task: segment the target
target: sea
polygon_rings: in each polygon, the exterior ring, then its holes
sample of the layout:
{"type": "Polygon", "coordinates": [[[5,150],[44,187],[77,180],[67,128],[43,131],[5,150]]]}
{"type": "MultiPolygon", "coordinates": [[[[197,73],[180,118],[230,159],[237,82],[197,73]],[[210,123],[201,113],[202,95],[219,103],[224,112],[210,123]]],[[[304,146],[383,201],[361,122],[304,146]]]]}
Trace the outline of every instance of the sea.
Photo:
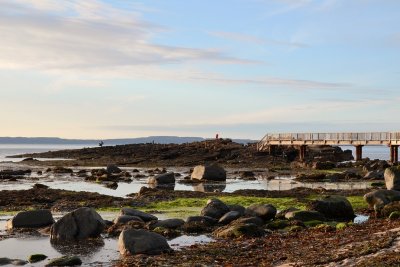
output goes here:
{"type": "MultiPolygon", "coordinates": [[[[20,158],[7,158],[7,156],[17,155],[21,154],[30,153],[36,153],[43,152],[60,150],[69,149],[80,149],[86,147],[93,147],[97,145],[93,144],[76,145],[42,144],[0,144],[0,162],[17,162],[23,160],[20,158]]],[[[389,160],[390,156],[390,152],[389,147],[385,146],[363,146],[363,158],[367,157],[371,159],[389,160]]],[[[348,149],[352,150],[355,156],[355,147],[351,146],[342,146],[342,150],[348,149]]]]}

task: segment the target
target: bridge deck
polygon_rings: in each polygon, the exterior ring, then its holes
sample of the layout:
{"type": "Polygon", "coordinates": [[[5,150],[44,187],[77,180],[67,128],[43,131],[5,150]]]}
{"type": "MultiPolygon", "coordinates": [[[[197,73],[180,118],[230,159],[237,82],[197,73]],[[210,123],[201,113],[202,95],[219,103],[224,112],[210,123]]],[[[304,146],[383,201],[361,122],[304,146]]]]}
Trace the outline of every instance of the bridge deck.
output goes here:
{"type": "Polygon", "coordinates": [[[257,147],[258,150],[263,150],[272,145],[347,145],[352,145],[356,146],[363,145],[400,145],[400,132],[366,132],[362,133],[289,133],[267,134],[258,142],[257,147]]]}

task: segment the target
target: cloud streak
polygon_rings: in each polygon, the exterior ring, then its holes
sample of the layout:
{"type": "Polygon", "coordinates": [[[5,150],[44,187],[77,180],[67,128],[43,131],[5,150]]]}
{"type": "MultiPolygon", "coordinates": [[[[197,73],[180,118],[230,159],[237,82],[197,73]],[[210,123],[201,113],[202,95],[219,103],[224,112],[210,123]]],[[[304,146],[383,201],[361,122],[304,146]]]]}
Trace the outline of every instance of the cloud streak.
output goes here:
{"type": "Polygon", "coordinates": [[[45,70],[68,69],[94,69],[149,65],[184,63],[194,61],[203,61],[228,64],[246,64],[257,63],[257,61],[238,58],[228,55],[217,49],[206,49],[163,45],[152,42],[152,35],[165,31],[163,27],[143,21],[135,10],[121,10],[99,1],[59,1],[3,0],[0,12],[0,68],[7,69],[34,69],[45,70]]]}
{"type": "Polygon", "coordinates": [[[241,33],[232,32],[218,31],[212,31],[214,32],[209,32],[208,31],[209,35],[219,38],[220,38],[241,42],[251,43],[259,45],[266,45],[283,46],[295,48],[303,48],[308,47],[308,45],[303,43],[296,42],[284,41],[269,39],[262,38],[252,35],[245,34],[241,33]]]}

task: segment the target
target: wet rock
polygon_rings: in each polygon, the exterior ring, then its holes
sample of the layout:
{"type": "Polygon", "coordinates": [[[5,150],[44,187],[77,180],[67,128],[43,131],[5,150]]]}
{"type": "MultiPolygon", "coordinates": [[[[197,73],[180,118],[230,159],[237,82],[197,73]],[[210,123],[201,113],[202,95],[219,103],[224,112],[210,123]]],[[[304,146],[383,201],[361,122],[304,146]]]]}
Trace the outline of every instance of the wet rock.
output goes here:
{"type": "Polygon", "coordinates": [[[242,171],[240,174],[241,179],[246,180],[256,180],[254,172],[250,171],[242,171]]]}
{"type": "Polygon", "coordinates": [[[228,207],[230,210],[231,211],[235,211],[239,212],[242,217],[245,213],[246,209],[244,206],[236,204],[232,204],[234,205],[228,205],[228,207]]]}
{"type": "Polygon", "coordinates": [[[260,226],[264,225],[264,221],[261,218],[257,217],[242,217],[234,221],[236,223],[253,224],[257,224],[256,225],[260,226]]]}
{"type": "Polygon", "coordinates": [[[230,211],[220,218],[218,222],[223,225],[226,225],[239,218],[242,216],[240,212],[236,211],[230,211]]]}
{"type": "Polygon", "coordinates": [[[52,242],[63,241],[69,241],[90,238],[98,237],[105,227],[105,223],[99,214],[95,210],[91,208],[84,207],[75,210],[65,215],[52,226],[50,238],[52,242]]]}
{"type": "Polygon", "coordinates": [[[394,211],[392,212],[391,212],[388,218],[391,220],[396,220],[400,219],[400,211],[394,211]]]}
{"type": "Polygon", "coordinates": [[[209,201],[208,199],[207,205],[202,209],[201,214],[202,216],[206,216],[214,218],[218,220],[225,214],[230,211],[229,207],[223,202],[221,200],[217,199],[210,199],[209,201]]]}
{"type": "Polygon", "coordinates": [[[206,216],[190,216],[186,219],[186,223],[192,223],[194,222],[204,224],[206,226],[212,226],[218,223],[218,220],[212,217],[206,216]]]}
{"type": "Polygon", "coordinates": [[[33,185],[33,189],[48,189],[49,187],[49,186],[37,183],[33,185]]]}
{"type": "Polygon", "coordinates": [[[372,171],[370,171],[362,178],[371,180],[374,179],[378,179],[376,180],[384,179],[384,172],[380,170],[376,170],[372,171]]]}
{"type": "Polygon", "coordinates": [[[305,211],[299,210],[301,211],[294,211],[286,213],[285,218],[289,220],[297,220],[303,222],[305,222],[315,220],[322,221],[326,221],[326,219],[324,215],[317,211],[305,211]]]}
{"type": "Polygon", "coordinates": [[[375,212],[379,215],[379,214],[381,210],[385,205],[390,203],[394,201],[400,201],[400,191],[390,190],[381,189],[365,194],[363,198],[368,204],[370,208],[374,208],[375,212]]]}
{"type": "Polygon", "coordinates": [[[247,237],[259,237],[264,236],[266,232],[260,227],[255,224],[249,223],[235,223],[219,228],[213,234],[220,238],[236,238],[244,236],[247,237]]]}
{"type": "Polygon", "coordinates": [[[154,255],[159,254],[172,251],[167,242],[166,238],[161,235],[143,230],[133,230],[126,230],[121,233],[119,237],[118,244],[119,250],[122,255],[130,255],[143,254],[154,255]]]}
{"type": "Polygon", "coordinates": [[[191,175],[191,179],[203,180],[216,181],[226,181],[226,172],[222,167],[215,163],[214,164],[204,165],[200,165],[195,167],[191,175]]]}
{"type": "Polygon", "coordinates": [[[6,265],[10,265],[19,266],[26,265],[27,263],[27,262],[22,260],[16,259],[10,259],[5,257],[1,257],[3,258],[0,258],[0,266],[6,265]]]}
{"type": "Polygon", "coordinates": [[[387,168],[384,173],[384,177],[386,185],[386,188],[389,190],[396,190],[400,191],[400,169],[397,167],[389,167],[391,168],[387,168]]]}
{"type": "Polygon", "coordinates": [[[157,217],[147,213],[137,210],[130,208],[122,208],[120,214],[121,215],[126,215],[135,216],[140,218],[145,222],[156,220],[158,220],[158,218],[157,217]]]}
{"type": "Polygon", "coordinates": [[[148,181],[149,184],[174,184],[175,182],[175,175],[173,172],[169,172],[169,173],[160,174],[153,177],[150,177],[148,181]]]}
{"type": "Polygon", "coordinates": [[[144,222],[140,217],[136,216],[125,215],[121,215],[119,216],[114,220],[114,224],[124,224],[128,222],[133,221],[144,222]]]}
{"type": "Polygon", "coordinates": [[[104,183],[104,186],[111,189],[116,190],[118,187],[118,183],[116,182],[108,182],[104,183]]]}
{"type": "Polygon", "coordinates": [[[318,170],[327,170],[332,169],[336,167],[336,164],[332,162],[328,161],[323,162],[321,161],[315,161],[317,162],[313,162],[312,168],[318,170]]]}
{"type": "Polygon", "coordinates": [[[157,227],[153,229],[152,232],[154,232],[163,236],[167,238],[173,238],[177,237],[181,235],[181,232],[175,229],[161,227],[157,227]]]}
{"type": "Polygon", "coordinates": [[[340,196],[326,196],[324,198],[310,202],[307,209],[317,211],[321,213],[328,219],[337,220],[341,221],[342,220],[346,221],[349,220],[353,220],[355,217],[354,211],[351,204],[346,197],[340,196]]]}
{"type": "Polygon", "coordinates": [[[121,173],[122,171],[119,167],[114,164],[109,164],[108,166],[107,164],[106,172],[110,174],[112,174],[121,173]]]}
{"type": "Polygon", "coordinates": [[[255,216],[259,217],[265,221],[268,221],[276,217],[277,210],[273,205],[269,204],[253,204],[247,208],[245,214],[249,216],[255,216]]]}
{"type": "Polygon", "coordinates": [[[154,223],[151,223],[149,226],[150,229],[153,229],[159,227],[169,229],[175,229],[179,228],[184,225],[185,221],[181,219],[168,219],[164,220],[161,220],[154,223]]]}
{"type": "Polygon", "coordinates": [[[390,203],[385,205],[382,209],[380,213],[383,217],[388,217],[393,213],[400,213],[400,201],[394,201],[390,203]]]}
{"type": "Polygon", "coordinates": [[[284,210],[279,211],[276,216],[276,219],[285,219],[285,217],[286,213],[294,211],[299,211],[299,209],[294,207],[290,207],[284,210]]]}
{"type": "Polygon", "coordinates": [[[0,177],[5,176],[21,176],[29,174],[32,172],[30,169],[26,169],[24,170],[4,170],[0,171],[0,177]]]}
{"type": "Polygon", "coordinates": [[[44,260],[48,257],[46,255],[42,254],[32,254],[34,255],[30,255],[28,258],[29,263],[36,263],[44,260]]]}
{"type": "Polygon", "coordinates": [[[72,174],[73,172],[73,170],[69,168],[61,167],[55,167],[54,169],[53,167],[53,172],[59,174],[72,174]]]}
{"type": "Polygon", "coordinates": [[[77,266],[82,265],[82,262],[80,258],[76,256],[64,256],[62,257],[56,258],[49,261],[45,266],[77,266]]]}
{"type": "Polygon", "coordinates": [[[7,228],[9,229],[20,228],[35,228],[48,226],[54,223],[54,220],[50,210],[35,210],[31,211],[28,211],[20,212],[7,222],[7,228]]]}

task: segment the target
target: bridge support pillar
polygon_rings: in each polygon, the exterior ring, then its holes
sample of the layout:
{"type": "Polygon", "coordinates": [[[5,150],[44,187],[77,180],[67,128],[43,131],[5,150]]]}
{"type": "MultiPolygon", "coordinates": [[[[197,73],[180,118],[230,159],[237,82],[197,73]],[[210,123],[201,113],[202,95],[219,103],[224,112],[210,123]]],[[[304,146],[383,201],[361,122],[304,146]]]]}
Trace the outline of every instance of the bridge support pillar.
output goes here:
{"type": "Polygon", "coordinates": [[[362,149],[363,145],[357,145],[355,146],[356,150],[356,161],[361,161],[362,159],[362,149]]]}
{"type": "Polygon", "coordinates": [[[278,146],[274,145],[269,145],[268,150],[269,150],[269,154],[271,155],[275,155],[276,151],[276,147],[278,146]]]}
{"type": "Polygon", "coordinates": [[[300,148],[300,152],[299,157],[301,162],[304,162],[306,154],[306,150],[307,146],[305,145],[301,145],[300,148]]]}
{"type": "Polygon", "coordinates": [[[390,148],[390,161],[393,163],[398,163],[398,147],[400,146],[396,145],[391,145],[390,148]]]}

